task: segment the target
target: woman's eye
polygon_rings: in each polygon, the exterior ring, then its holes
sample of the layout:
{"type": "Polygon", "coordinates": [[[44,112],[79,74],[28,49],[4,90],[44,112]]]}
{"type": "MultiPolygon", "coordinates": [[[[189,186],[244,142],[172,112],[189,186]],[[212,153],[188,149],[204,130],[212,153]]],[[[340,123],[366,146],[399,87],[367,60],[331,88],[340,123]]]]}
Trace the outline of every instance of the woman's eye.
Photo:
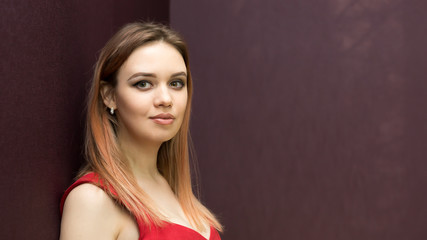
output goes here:
{"type": "Polygon", "coordinates": [[[170,86],[173,88],[180,89],[184,87],[184,82],[181,80],[177,80],[170,82],[170,86]]]}
{"type": "Polygon", "coordinates": [[[146,89],[151,88],[152,84],[150,82],[146,81],[140,81],[136,83],[135,82],[134,86],[140,89],[146,89]]]}

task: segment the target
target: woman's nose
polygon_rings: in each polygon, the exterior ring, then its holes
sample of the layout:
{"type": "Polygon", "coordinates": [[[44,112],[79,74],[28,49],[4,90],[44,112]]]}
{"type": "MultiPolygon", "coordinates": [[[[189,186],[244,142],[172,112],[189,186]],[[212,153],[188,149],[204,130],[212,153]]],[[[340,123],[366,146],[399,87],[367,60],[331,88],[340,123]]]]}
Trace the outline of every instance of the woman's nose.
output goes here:
{"type": "Polygon", "coordinates": [[[167,86],[159,86],[157,89],[155,98],[154,103],[156,107],[171,107],[172,105],[172,99],[169,90],[167,86]]]}

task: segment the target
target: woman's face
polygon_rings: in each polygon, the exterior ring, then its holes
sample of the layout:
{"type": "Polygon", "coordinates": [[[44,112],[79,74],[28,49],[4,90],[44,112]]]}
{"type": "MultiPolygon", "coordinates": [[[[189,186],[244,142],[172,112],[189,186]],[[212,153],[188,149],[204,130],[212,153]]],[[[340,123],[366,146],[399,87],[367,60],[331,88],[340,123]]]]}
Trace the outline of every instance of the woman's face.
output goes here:
{"type": "Polygon", "coordinates": [[[171,139],[176,135],[182,123],[187,103],[187,71],[185,63],[180,53],[170,44],[158,41],[144,45],[136,49],[125,62],[118,71],[116,88],[111,91],[112,96],[111,101],[106,102],[107,106],[112,107],[116,110],[119,126],[119,137],[124,137],[132,141],[161,143],[171,139]]]}

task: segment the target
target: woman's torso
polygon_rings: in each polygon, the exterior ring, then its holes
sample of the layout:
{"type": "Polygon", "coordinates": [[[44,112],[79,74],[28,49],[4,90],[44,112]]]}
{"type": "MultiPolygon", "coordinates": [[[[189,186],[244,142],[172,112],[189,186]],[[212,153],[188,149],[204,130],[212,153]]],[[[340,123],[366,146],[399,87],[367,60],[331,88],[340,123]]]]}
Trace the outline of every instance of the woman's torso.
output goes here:
{"type": "MultiPolygon", "coordinates": [[[[207,239],[212,240],[218,240],[221,238],[215,228],[211,227],[210,226],[209,233],[204,235],[210,235],[205,237],[191,228],[175,223],[165,221],[162,227],[158,227],[154,226],[148,227],[144,222],[140,221],[135,222],[134,217],[130,214],[122,207],[118,204],[115,204],[115,211],[120,211],[120,213],[116,214],[118,223],[120,223],[120,228],[116,239],[135,239],[141,240],[164,239],[182,239],[205,240],[207,239]]],[[[95,173],[89,173],[79,179],[67,189],[62,198],[61,205],[61,213],[62,213],[65,201],[72,190],[80,187],[84,184],[92,184],[97,186],[105,191],[107,189],[105,185],[104,186],[95,173]]],[[[110,192],[114,194],[114,190],[110,192]]]]}

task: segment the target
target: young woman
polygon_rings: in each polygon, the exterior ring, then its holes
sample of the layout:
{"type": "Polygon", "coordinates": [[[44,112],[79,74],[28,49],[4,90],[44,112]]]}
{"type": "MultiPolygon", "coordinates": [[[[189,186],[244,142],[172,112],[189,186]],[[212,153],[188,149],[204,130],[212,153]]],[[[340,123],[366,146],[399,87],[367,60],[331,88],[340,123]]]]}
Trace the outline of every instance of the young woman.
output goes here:
{"type": "Polygon", "coordinates": [[[87,165],[82,171],[79,178],[64,194],[61,204],[62,218],[60,240],[86,239],[220,239],[218,232],[223,229],[213,214],[198,201],[192,191],[190,176],[188,146],[188,134],[192,92],[192,83],[186,45],[176,32],[163,25],[148,23],[133,23],[125,26],[109,40],[101,52],[96,66],[88,104],[86,139],[86,151],[87,165]]]}

